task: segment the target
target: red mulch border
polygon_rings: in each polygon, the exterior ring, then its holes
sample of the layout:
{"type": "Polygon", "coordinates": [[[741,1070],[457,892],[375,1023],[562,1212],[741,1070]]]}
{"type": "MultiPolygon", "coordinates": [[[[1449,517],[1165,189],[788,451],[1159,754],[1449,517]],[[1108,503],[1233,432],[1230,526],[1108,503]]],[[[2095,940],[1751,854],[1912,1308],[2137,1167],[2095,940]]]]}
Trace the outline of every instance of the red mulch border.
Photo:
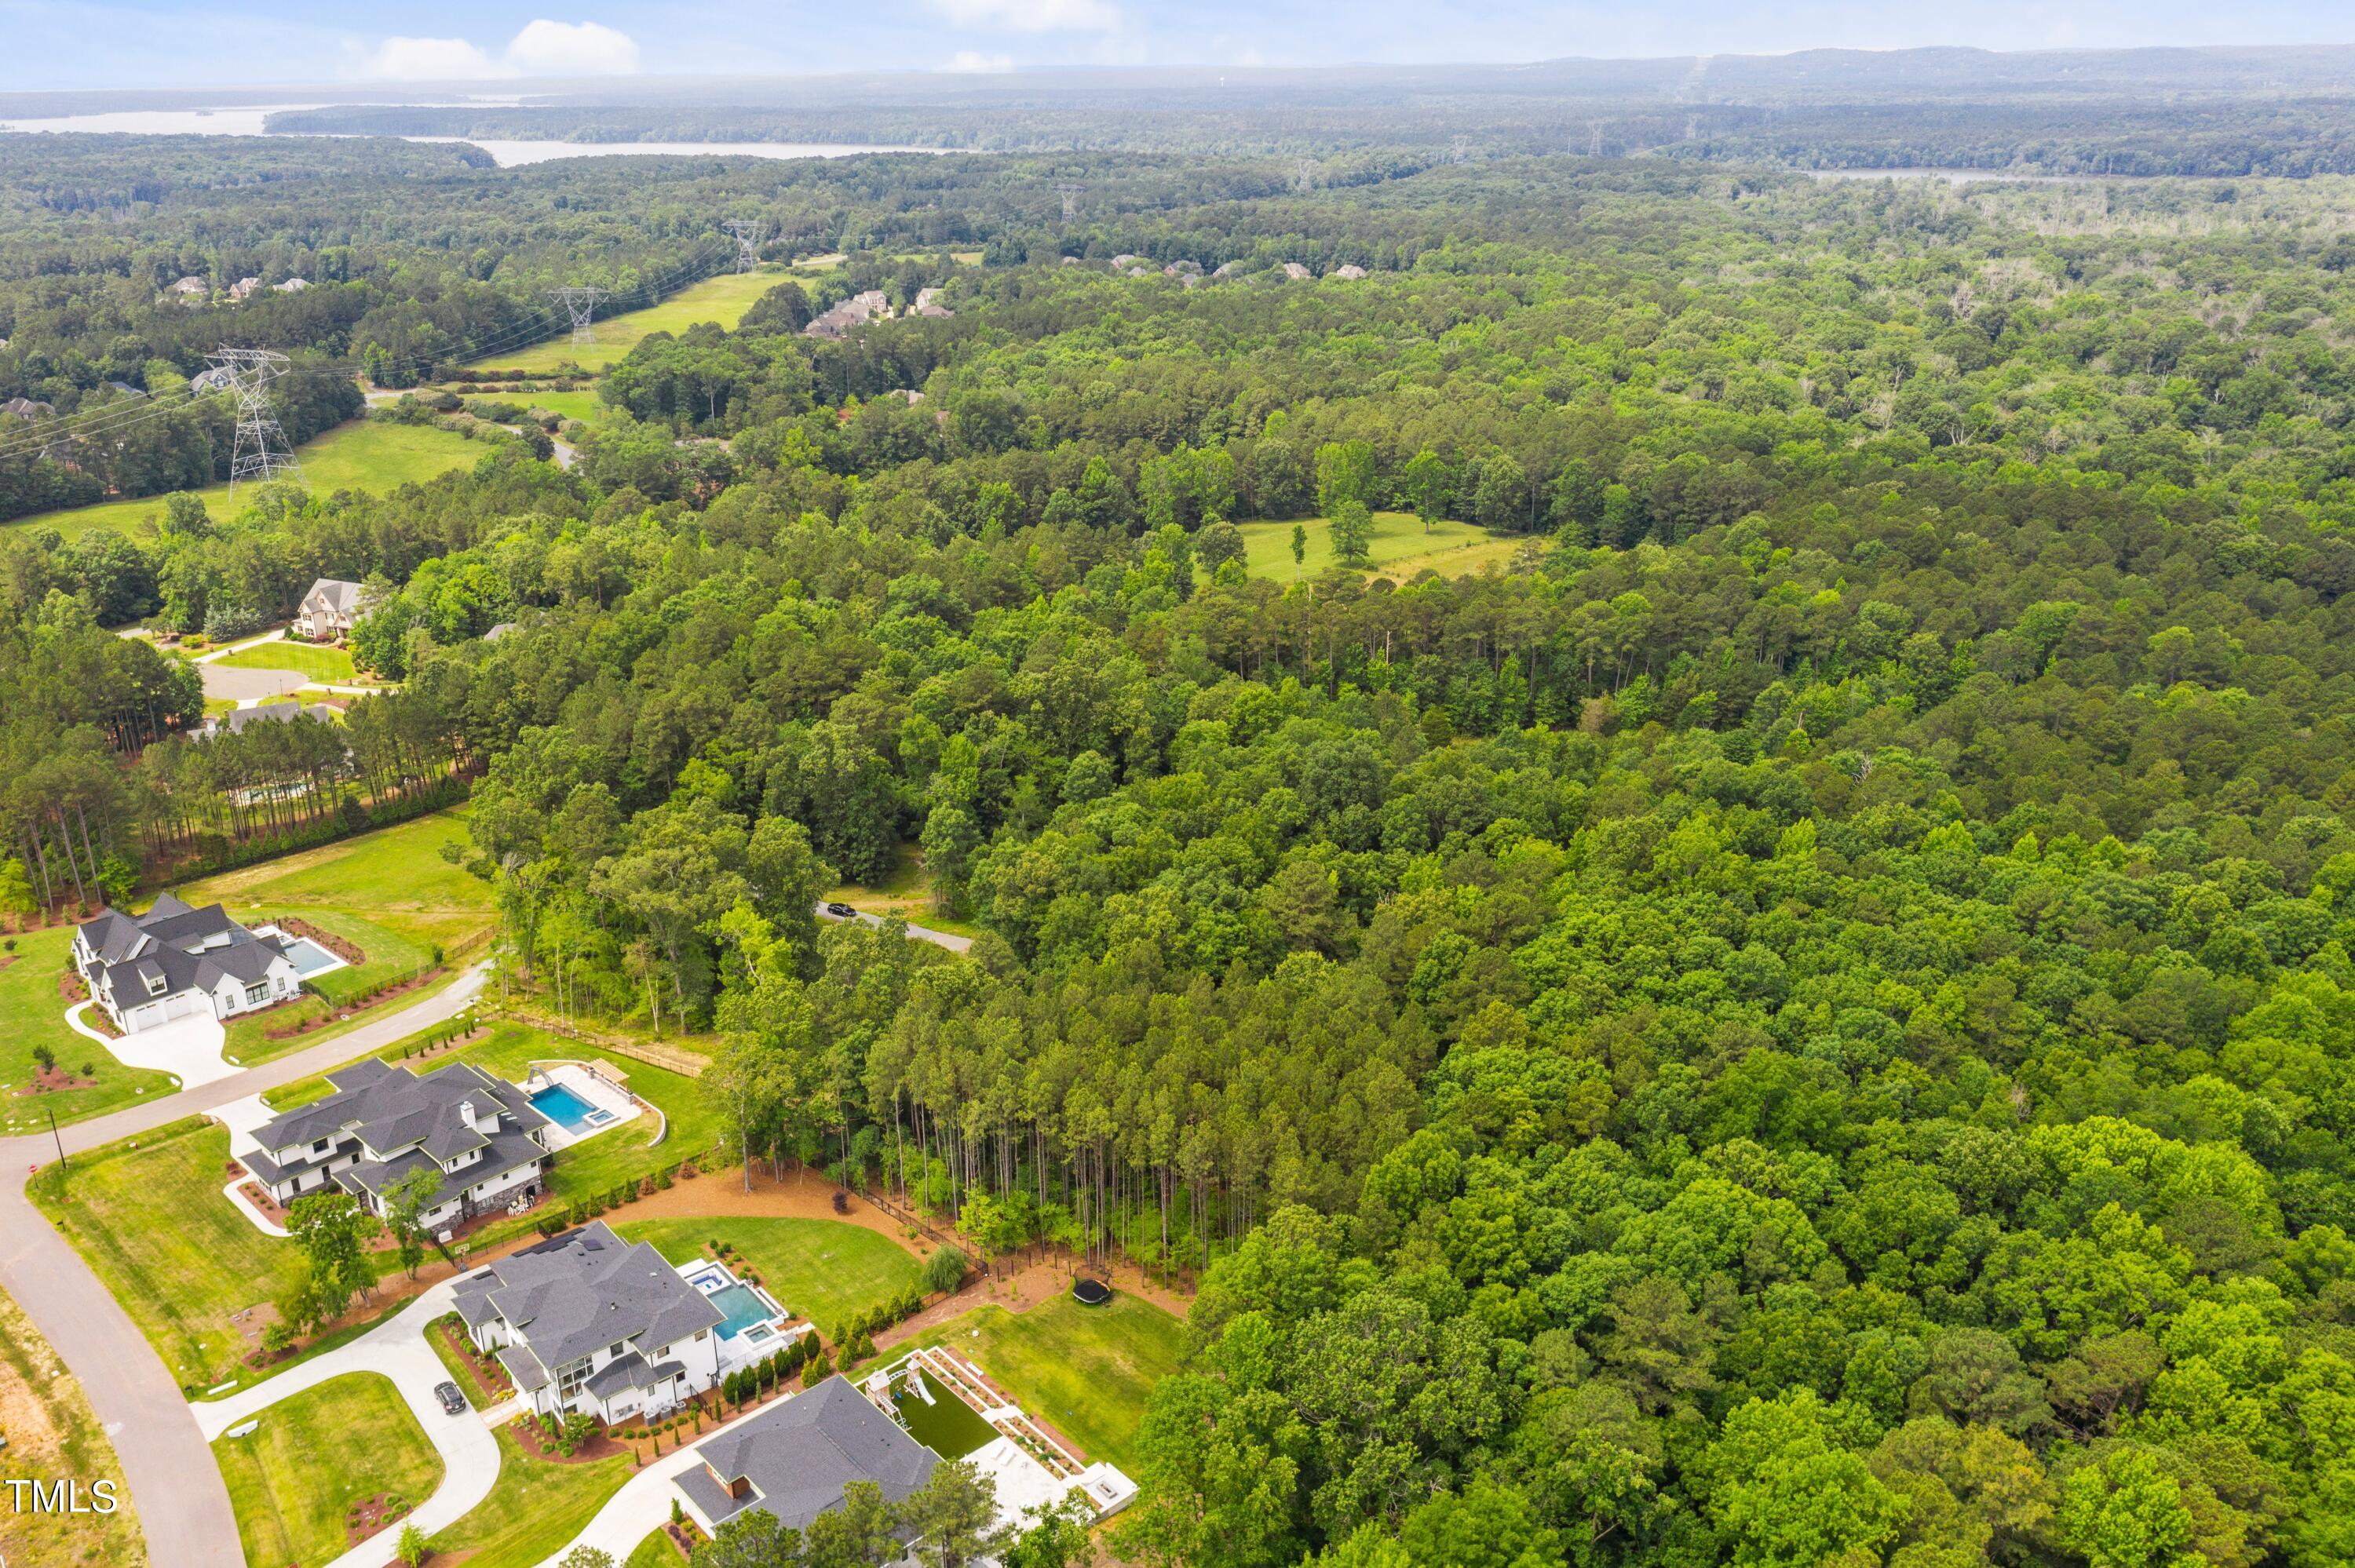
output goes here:
{"type": "Polygon", "coordinates": [[[356,1500],[346,1508],[347,1549],[356,1546],[379,1533],[413,1511],[413,1504],[395,1494],[378,1493],[356,1500]]]}

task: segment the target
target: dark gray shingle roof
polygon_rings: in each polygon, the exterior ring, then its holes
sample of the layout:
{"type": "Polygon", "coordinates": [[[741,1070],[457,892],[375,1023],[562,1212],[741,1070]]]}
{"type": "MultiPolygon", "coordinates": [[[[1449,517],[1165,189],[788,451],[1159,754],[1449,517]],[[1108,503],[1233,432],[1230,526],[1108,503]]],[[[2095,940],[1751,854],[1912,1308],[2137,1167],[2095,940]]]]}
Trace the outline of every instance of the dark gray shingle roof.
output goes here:
{"type": "Polygon", "coordinates": [[[787,1527],[804,1531],[815,1517],[840,1504],[846,1486],[855,1481],[873,1481],[889,1501],[900,1501],[928,1481],[939,1457],[877,1408],[847,1380],[839,1375],[707,1441],[695,1451],[706,1466],[682,1473],[677,1483],[715,1524],[750,1508],[764,1509],[787,1527]],[[727,1481],[749,1479],[753,1494],[741,1499],[729,1495],[727,1481]]]}

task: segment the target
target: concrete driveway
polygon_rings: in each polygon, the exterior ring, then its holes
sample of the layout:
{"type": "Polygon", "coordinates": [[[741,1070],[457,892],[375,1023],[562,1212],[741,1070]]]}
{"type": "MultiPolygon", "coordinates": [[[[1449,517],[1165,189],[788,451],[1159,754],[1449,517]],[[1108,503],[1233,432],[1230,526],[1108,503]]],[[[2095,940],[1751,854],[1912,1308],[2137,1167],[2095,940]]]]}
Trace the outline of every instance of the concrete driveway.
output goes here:
{"type": "Polygon", "coordinates": [[[208,1012],[194,1014],[138,1031],[117,1039],[105,1036],[87,1022],[84,1014],[94,1003],[87,1001],[68,1011],[65,1021],[75,1032],[93,1040],[125,1065],[166,1073],[177,1077],[183,1088],[196,1087],[234,1075],[240,1070],[224,1060],[225,1027],[208,1012]]]}
{"type": "MultiPolygon", "coordinates": [[[[453,1308],[455,1281],[442,1281],[396,1316],[355,1340],[228,1398],[187,1406],[208,1443],[248,1420],[270,1421],[270,1408],[291,1395],[352,1372],[372,1372],[389,1378],[440,1456],[445,1469],[440,1487],[404,1520],[430,1536],[449,1526],[484,1501],[495,1486],[502,1460],[496,1435],[469,1407],[454,1416],[445,1412],[432,1391],[449,1375],[424,1336],[428,1323],[453,1308]]],[[[380,1534],[332,1561],[326,1568],[383,1568],[390,1542],[380,1534]]]]}
{"type": "Polygon", "coordinates": [[[279,669],[257,669],[210,662],[199,664],[204,694],[208,700],[234,700],[241,703],[285,695],[310,683],[308,677],[297,672],[279,669]]]}
{"type": "MultiPolygon", "coordinates": [[[[244,1555],[225,1485],[175,1376],[78,1254],[32,1204],[18,1177],[0,1182],[0,1282],[78,1380],[115,1449],[155,1563],[174,1568],[245,1568],[244,1555]]],[[[220,1080],[66,1127],[60,1135],[69,1156],[94,1149],[322,1072],[461,1014],[482,991],[487,966],[475,966],[432,997],[350,1032],[220,1080]]],[[[0,1140],[0,1171],[23,1171],[55,1159],[55,1143],[48,1134],[0,1140]]]]}

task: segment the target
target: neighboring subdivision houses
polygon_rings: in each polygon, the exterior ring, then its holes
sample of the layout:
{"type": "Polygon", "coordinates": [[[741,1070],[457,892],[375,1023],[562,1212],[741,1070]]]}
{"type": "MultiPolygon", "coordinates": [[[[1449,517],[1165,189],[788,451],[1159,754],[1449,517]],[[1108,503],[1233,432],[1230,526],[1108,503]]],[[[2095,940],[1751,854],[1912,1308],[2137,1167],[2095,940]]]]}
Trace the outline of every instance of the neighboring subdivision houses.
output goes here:
{"type": "Polygon", "coordinates": [[[333,1185],[354,1194],[381,1218],[389,1211],[384,1196],[393,1185],[417,1170],[437,1170],[443,1179],[439,1199],[420,1214],[429,1231],[537,1197],[548,1160],[543,1131],[549,1122],[520,1088],[462,1062],[422,1075],[369,1058],[330,1073],[333,1094],[278,1117],[252,1134],[260,1148],[240,1157],[280,1205],[333,1185]]]}
{"type": "Polygon", "coordinates": [[[454,1305],[477,1349],[494,1351],[534,1411],[544,1415],[576,1411],[610,1422],[636,1414],[658,1415],[719,1382],[722,1313],[650,1245],[625,1243],[600,1221],[499,1260],[459,1283],[454,1305]]]}
{"type": "Polygon", "coordinates": [[[218,904],[197,909],[166,893],[142,916],[107,909],[79,927],[71,949],[73,959],[98,1005],[125,1035],[205,1011],[218,1019],[270,1006],[300,991],[300,976],[278,938],[258,936],[229,917],[218,904]]]}

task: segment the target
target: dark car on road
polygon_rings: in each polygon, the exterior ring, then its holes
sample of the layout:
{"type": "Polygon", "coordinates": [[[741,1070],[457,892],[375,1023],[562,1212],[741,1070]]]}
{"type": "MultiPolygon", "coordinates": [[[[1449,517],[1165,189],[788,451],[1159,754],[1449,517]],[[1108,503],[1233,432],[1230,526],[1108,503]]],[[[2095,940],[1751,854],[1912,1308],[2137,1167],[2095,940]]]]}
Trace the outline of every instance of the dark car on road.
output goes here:
{"type": "Polygon", "coordinates": [[[447,1414],[456,1415],[464,1413],[468,1404],[454,1382],[444,1381],[436,1386],[434,1393],[447,1414]]]}
{"type": "Polygon", "coordinates": [[[851,917],[857,913],[852,906],[839,902],[828,902],[825,907],[826,913],[834,917],[847,919],[851,917]]]}

